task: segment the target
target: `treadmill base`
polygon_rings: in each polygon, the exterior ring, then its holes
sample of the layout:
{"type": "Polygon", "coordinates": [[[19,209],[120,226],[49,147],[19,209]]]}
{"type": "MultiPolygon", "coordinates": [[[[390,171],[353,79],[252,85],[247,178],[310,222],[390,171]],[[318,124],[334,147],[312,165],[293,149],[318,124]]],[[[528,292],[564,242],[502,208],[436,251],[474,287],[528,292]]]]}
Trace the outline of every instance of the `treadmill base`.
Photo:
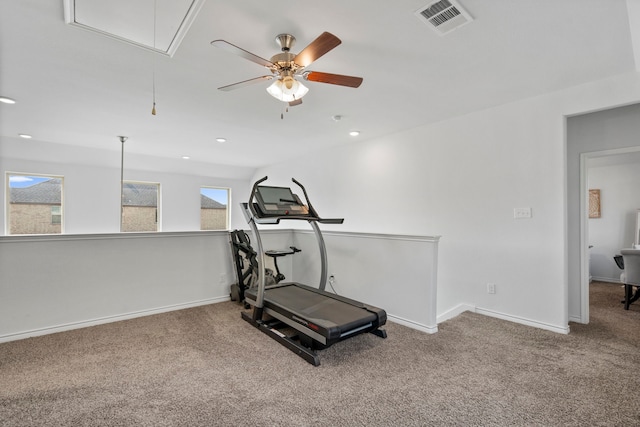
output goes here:
{"type": "Polygon", "coordinates": [[[387,335],[386,330],[382,329],[376,329],[369,332],[372,333],[372,334],[381,338],[387,338],[387,335]]]}
{"type": "Polygon", "coordinates": [[[286,347],[304,359],[309,363],[315,366],[320,366],[320,360],[317,354],[311,349],[303,345],[299,342],[281,332],[277,329],[271,326],[265,321],[253,318],[253,316],[246,312],[241,313],[243,319],[270,337],[286,347]]]}

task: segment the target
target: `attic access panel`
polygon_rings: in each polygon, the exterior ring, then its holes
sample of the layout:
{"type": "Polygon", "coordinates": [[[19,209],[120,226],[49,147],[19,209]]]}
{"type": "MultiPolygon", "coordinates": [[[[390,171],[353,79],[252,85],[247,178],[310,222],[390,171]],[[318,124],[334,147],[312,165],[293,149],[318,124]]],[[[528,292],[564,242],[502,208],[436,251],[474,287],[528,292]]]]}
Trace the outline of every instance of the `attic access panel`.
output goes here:
{"type": "Polygon", "coordinates": [[[173,56],[205,0],[64,0],[65,21],[69,24],[75,26],[170,56],[173,56]]]}

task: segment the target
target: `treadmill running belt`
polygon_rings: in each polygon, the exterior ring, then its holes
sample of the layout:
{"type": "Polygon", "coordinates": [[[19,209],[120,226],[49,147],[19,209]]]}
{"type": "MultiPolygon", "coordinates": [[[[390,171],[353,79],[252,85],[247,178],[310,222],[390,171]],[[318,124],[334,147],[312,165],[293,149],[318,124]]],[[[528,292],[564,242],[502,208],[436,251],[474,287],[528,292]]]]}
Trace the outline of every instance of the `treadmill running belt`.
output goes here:
{"type": "Polygon", "coordinates": [[[268,307],[274,308],[278,307],[284,309],[292,314],[313,322],[327,328],[338,328],[343,332],[371,323],[377,322],[378,318],[376,314],[366,310],[362,305],[356,302],[352,304],[333,298],[331,294],[325,292],[324,294],[309,290],[292,283],[265,290],[265,301],[268,307]]]}

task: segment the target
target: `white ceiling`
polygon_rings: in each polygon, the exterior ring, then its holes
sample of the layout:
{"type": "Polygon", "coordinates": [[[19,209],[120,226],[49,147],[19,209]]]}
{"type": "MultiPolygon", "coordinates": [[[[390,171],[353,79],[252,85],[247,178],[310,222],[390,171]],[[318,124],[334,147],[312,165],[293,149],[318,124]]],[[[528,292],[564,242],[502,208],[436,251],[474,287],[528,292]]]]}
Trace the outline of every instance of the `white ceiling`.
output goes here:
{"type": "MultiPolygon", "coordinates": [[[[38,141],[119,151],[118,135],[126,135],[128,152],[177,159],[190,155],[190,162],[256,167],[289,159],[314,150],[370,139],[496,105],[635,70],[633,42],[639,36],[631,30],[627,7],[638,12],[637,0],[458,0],[475,20],[441,38],[413,14],[429,0],[363,0],[308,2],[250,0],[236,1],[206,0],[172,58],[65,23],[63,0],[0,1],[0,95],[17,99],[16,105],[0,104],[0,136],[11,137],[28,132],[38,141]],[[363,77],[365,82],[357,89],[310,82],[303,104],[289,109],[282,120],[283,104],[266,93],[267,82],[229,92],[217,91],[217,87],[268,74],[259,65],[209,45],[212,40],[223,39],[267,59],[280,51],[273,38],[287,31],[298,39],[292,51],[297,53],[325,30],[341,38],[342,44],[312,64],[307,69],[363,77]],[[154,71],[158,115],[151,116],[154,71]],[[354,128],[362,132],[356,139],[347,133],[354,128]],[[215,137],[226,137],[229,142],[217,143],[215,137]],[[333,115],[342,115],[342,121],[332,121],[333,115]]],[[[102,2],[121,9],[146,0],[102,2]]],[[[139,19],[149,21],[153,8],[145,15],[138,6],[139,19]]]]}

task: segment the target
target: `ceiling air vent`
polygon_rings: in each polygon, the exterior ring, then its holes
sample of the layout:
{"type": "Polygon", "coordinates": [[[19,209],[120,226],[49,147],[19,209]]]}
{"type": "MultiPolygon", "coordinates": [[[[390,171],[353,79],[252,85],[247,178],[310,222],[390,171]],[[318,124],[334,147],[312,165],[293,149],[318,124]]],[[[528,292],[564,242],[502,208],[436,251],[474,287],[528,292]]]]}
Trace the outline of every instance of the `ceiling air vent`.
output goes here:
{"type": "Polygon", "coordinates": [[[459,4],[452,0],[439,0],[428,5],[415,12],[416,16],[422,20],[439,35],[444,35],[474,20],[459,4]]]}

